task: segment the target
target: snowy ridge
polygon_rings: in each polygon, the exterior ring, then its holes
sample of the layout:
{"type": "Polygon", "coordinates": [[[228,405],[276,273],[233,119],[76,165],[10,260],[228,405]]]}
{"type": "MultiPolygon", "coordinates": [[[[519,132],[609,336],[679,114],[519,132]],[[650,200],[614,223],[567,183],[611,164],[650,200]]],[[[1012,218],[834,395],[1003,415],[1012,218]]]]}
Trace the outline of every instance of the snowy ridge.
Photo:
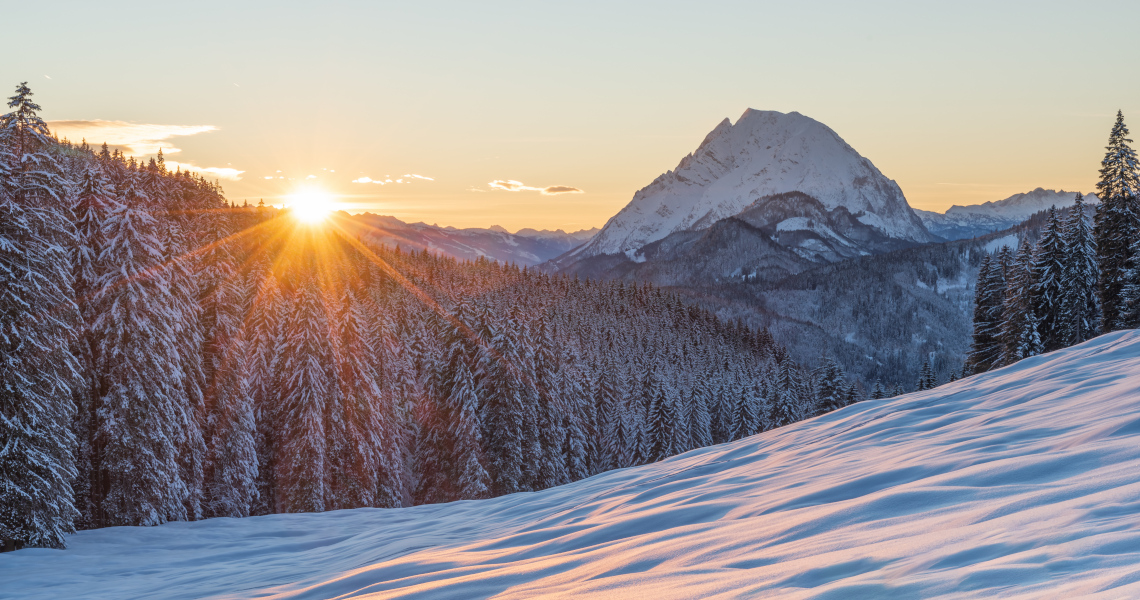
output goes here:
{"type": "MultiPolygon", "coordinates": [[[[944,213],[915,209],[916,213],[930,232],[949,239],[962,239],[1008,228],[1018,224],[1035,214],[1055,206],[1059,209],[1072,206],[1076,192],[1048,190],[1039,187],[1029,192],[1017,194],[1001,200],[966,206],[954,205],[944,213]]],[[[1088,194],[1084,196],[1085,205],[1095,205],[1100,201],[1095,194],[1088,194]]]]}
{"type": "Polygon", "coordinates": [[[796,191],[818,198],[828,210],[844,206],[863,223],[872,226],[889,237],[922,243],[933,239],[909,207],[900,188],[824,124],[799,114],[747,109],[734,125],[727,118],[711,131],[695,152],[683,158],[675,169],[665,173],[634,195],[633,199],[590,242],[575,252],[578,258],[623,252],[641,247],[677,231],[708,228],[715,221],[733,216],[764,196],[796,191]]]}
{"type": "Polygon", "coordinates": [[[357,227],[357,234],[374,242],[410,250],[426,249],[462,260],[472,260],[483,257],[502,262],[529,266],[538,264],[564,253],[587,241],[597,232],[596,228],[568,233],[560,229],[555,231],[545,230],[523,229],[513,234],[498,225],[487,228],[466,228],[444,227],[422,223],[406,223],[390,216],[364,213],[350,216],[346,221],[346,226],[357,227]]]}
{"type": "Polygon", "coordinates": [[[925,392],[857,404],[824,416],[728,444],[701,449],[656,464],[616,471],[543,492],[395,510],[374,509],[173,523],[151,528],[111,528],[72,535],[67,551],[33,549],[0,555],[0,598],[183,598],[216,596],[322,598],[343,596],[441,598],[530,598],[542,593],[595,597],[695,598],[781,595],[788,598],[971,597],[1140,597],[1140,334],[1127,330],[925,392]]]}

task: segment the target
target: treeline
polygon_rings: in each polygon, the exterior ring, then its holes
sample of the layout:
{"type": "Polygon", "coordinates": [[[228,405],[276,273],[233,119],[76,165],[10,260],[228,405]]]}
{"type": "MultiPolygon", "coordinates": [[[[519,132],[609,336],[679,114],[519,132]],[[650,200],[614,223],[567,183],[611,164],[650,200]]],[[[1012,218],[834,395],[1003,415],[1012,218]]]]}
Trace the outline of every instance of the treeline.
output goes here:
{"type": "Polygon", "coordinates": [[[1096,207],[1092,225],[1088,221],[1081,194],[1077,195],[1063,223],[1055,207],[1049,211],[1047,224],[1035,245],[1023,239],[1016,253],[1007,246],[984,260],[977,279],[972,344],[965,370],[974,374],[1014,363],[1028,357],[1080,343],[1107,331],[1140,327],[1140,206],[1136,205],[1140,184],[1137,173],[1137,160],[1122,113],[1118,112],[1101,166],[1097,188],[1101,203],[1096,207]]]}
{"type": "Polygon", "coordinates": [[[161,156],[143,163],[103,148],[54,140],[23,84],[0,119],[0,536],[8,549],[21,546],[61,547],[74,528],[157,524],[172,520],[439,502],[545,489],[610,469],[652,462],[696,447],[737,439],[855,402],[862,394],[831,361],[812,373],[794,363],[768,333],[725,322],[654,287],[566,279],[484,260],[468,262],[366,244],[342,223],[306,227],[275,208],[228,205],[218,186],[188,173],[167,172],[161,156]]]}

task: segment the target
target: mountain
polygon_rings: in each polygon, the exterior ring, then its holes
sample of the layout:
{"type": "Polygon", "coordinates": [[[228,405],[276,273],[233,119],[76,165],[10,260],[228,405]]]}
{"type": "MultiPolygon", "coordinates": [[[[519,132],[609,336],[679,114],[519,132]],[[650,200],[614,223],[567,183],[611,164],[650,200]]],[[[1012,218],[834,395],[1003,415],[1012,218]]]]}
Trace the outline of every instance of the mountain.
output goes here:
{"type": "Polygon", "coordinates": [[[923,598],[931,597],[1108,598],[1140,597],[1140,545],[1135,518],[1140,476],[1140,332],[1124,331],[930,390],[885,400],[868,400],[822,416],[723,445],[700,449],[657,463],[609,472],[558,488],[491,499],[393,509],[362,509],[100,529],[69,536],[68,550],[23,550],[0,556],[1,595],[23,598],[363,597],[402,598],[654,597],[923,598]]]}
{"type": "MultiPolygon", "coordinates": [[[[1049,209],[1052,205],[1059,208],[1068,207],[1073,203],[1075,192],[1046,190],[1039,187],[1029,192],[1017,194],[1002,200],[986,202],[978,205],[961,206],[955,205],[943,213],[914,209],[916,213],[930,232],[945,239],[952,240],[970,238],[1011,227],[1023,221],[1034,214],[1049,209]]],[[[1095,194],[1089,194],[1085,196],[1085,203],[1092,206],[1100,201],[1095,194]]]]}
{"type": "MultiPolygon", "coordinates": [[[[694,153],[685,156],[675,169],[665,173],[636,193],[630,203],[614,216],[591,241],[560,260],[561,265],[599,255],[629,253],[676,232],[705,230],[721,219],[735,216],[761,200],[790,192],[800,192],[816,200],[825,212],[843,208],[859,223],[871,227],[887,238],[917,243],[934,240],[908,205],[899,187],[825,125],[801,114],[747,109],[734,125],[727,118],[709,133],[694,153]]],[[[805,224],[801,222],[787,222],[783,230],[796,230],[805,224]]]]}
{"type": "Polygon", "coordinates": [[[460,229],[422,223],[409,224],[393,217],[365,213],[351,216],[348,220],[349,226],[356,225],[355,233],[372,242],[401,247],[406,250],[421,250],[426,249],[459,259],[472,260],[483,256],[500,262],[530,266],[539,264],[579,246],[598,232],[597,228],[567,233],[560,229],[555,231],[524,229],[512,234],[502,227],[460,229]]]}
{"type": "MultiPolygon", "coordinates": [[[[1039,213],[1014,227],[975,238],[920,245],[832,262],[813,262],[776,243],[768,234],[737,217],[722,220],[706,231],[677,233],[643,248],[645,260],[639,263],[623,255],[602,255],[574,263],[566,272],[585,277],[652,283],[679,294],[687,301],[716,313],[721,318],[768,330],[796,361],[818,365],[822,354],[832,357],[850,374],[870,386],[877,380],[886,385],[913,389],[923,362],[930,358],[941,382],[961,369],[971,339],[974,286],[982,257],[1007,245],[1015,249],[1022,238],[1035,242],[1046,222],[1045,214],[1039,213]]],[[[1092,216],[1092,207],[1086,207],[1088,219],[1092,216]]]]}

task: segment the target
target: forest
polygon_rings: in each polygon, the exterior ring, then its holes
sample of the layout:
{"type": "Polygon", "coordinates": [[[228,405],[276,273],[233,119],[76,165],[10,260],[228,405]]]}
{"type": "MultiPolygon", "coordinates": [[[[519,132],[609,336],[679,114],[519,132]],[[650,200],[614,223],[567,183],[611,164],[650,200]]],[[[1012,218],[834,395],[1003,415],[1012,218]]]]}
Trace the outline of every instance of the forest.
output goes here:
{"type": "Polygon", "coordinates": [[[218,185],[191,173],[167,170],[161,154],[144,162],[109,148],[53,138],[26,84],[19,85],[0,121],[0,511],[0,535],[6,547],[62,547],[75,529],[371,506],[390,507],[488,497],[544,489],[612,469],[653,462],[690,449],[740,438],[844,406],[863,396],[832,360],[813,370],[794,362],[767,332],[724,321],[653,286],[579,280],[485,260],[466,261],[368,243],[355,226],[333,219],[319,226],[302,223],[282,209],[228,203],[218,185]]]}
{"type": "Polygon", "coordinates": [[[1047,352],[1078,344],[1103,333],[1140,327],[1140,206],[1136,203],[1140,193],[1137,159],[1122,112],[1118,112],[1102,161],[1097,191],[1102,202],[1097,205],[1090,224],[1081,194],[1075,196],[1073,206],[1060,215],[1056,207],[1048,211],[1047,220],[1035,244],[1023,237],[1016,251],[1007,246],[983,260],[975,289],[971,347],[964,372],[980,373],[1047,352]]]}

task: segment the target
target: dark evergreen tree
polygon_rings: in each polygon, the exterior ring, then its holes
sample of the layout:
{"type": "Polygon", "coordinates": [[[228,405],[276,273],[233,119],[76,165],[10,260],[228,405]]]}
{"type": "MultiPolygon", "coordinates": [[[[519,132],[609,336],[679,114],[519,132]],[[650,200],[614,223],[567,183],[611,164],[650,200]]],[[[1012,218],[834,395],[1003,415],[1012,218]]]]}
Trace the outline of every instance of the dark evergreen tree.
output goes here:
{"type": "Polygon", "coordinates": [[[317,281],[311,275],[301,281],[296,292],[284,340],[282,371],[284,376],[282,400],[282,419],[289,425],[282,431],[276,463],[276,512],[320,512],[325,510],[327,489],[325,417],[331,392],[329,366],[332,358],[329,344],[330,330],[326,305],[317,281]]]}
{"type": "Polygon", "coordinates": [[[1096,253],[1096,244],[1086,217],[1082,195],[1078,193],[1068,218],[1064,233],[1066,250],[1065,273],[1062,279],[1063,283],[1062,314],[1065,346],[1079,344],[1098,334],[1100,321],[1097,297],[1097,283],[1100,276],[1096,253]]]}
{"type": "Polygon", "coordinates": [[[64,547],[64,536],[73,531],[76,515],[72,483],[75,476],[74,453],[75,438],[70,428],[75,414],[74,395],[84,383],[76,379],[79,366],[70,350],[79,313],[74,303],[71,258],[66,251],[76,232],[66,217],[70,209],[65,192],[68,186],[53,151],[54,143],[25,82],[7,102],[12,111],[0,117],[0,500],[0,540],[7,549],[16,546],[64,547]]]}
{"type": "Polygon", "coordinates": [[[1040,354],[1042,347],[1038,327],[1038,318],[1033,309],[1032,294],[1035,284],[1032,267],[1033,254],[1028,242],[1023,240],[1016,257],[1007,267],[1005,276],[1006,286],[1002,316],[1002,341],[1003,347],[1002,366],[1013,364],[1022,359],[1040,354]]]}
{"type": "Polygon", "coordinates": [[[1041,342],[1042,351],[1046,352],[1065,347],[1065,336],[1063,316],[1063,301],[1065,281],[1065,268],[1067,252],[1061,226],[1055,207],[1050,207],[1048,215],[1048,221],[1034,252],[1032,267],[1033,288],[1030,293],[1033,312],[1037,318],[1037,327],[1041,342]]]}
{"type": "Polygon", "coordinates": [[[922,366],[919,379],[916,385],[916,391],[930,390],[938,386],[937,377],[933,370],[930,360],[925,360],[922,366]]]}
{"type": "Polygon", "coordinates": [[[1129,131],[1124,122],[1122,112],[1118,111],[1116,122],[1111,130],[1105,156],[1101,163],[1100,176],[1097,188],[1101,202],[1097,210],[1094,229],[1099,271],[1098,291],[1103,331],[1111,331],[1119,327],[1121,308],[1121,293],[1124,283],[1123,276],[1126,269],[1129,251],[1140,227],[1140,211],[1137,207],[1137,196],[1140,192],[1140,178],[1138,174],[1137,156],[1128,137],[1129,131]]]}
{"type": "Polygon", "coordinates": [[[1008,267],[1004,262],[1008,256],[1008,247],[993,257],[987,256],[983,258],[975,290],[975,300],[973,318],[973,336],[971,348],[966,364],[971,373],[980,373],[1000,366],[1004,352],[1002,337],[1004,302],[1006,289],[1005,274],[1008,267]]]}

